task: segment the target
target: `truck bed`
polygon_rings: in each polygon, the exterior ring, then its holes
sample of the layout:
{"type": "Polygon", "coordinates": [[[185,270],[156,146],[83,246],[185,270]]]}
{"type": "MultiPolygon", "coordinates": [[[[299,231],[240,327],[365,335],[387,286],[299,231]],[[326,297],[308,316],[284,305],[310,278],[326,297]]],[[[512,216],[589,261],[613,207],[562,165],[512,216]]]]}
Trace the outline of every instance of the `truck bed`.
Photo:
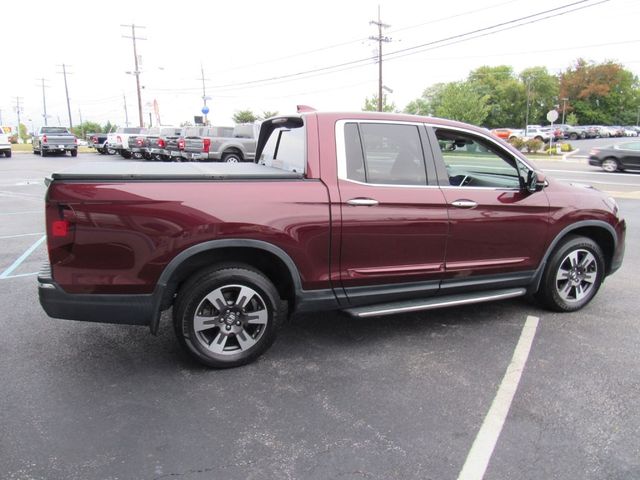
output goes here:
{"type": "Polygon", "coordinates": [[[53,173],[51,179],[56,180],[81,180],[85,181],[116,180],[208,180],[237,180],[260,179],[302,179],[305,175],[301,172],[294,172],[252,163],[233,164],[221,163],[204,164],[188,163],[153,163],[131,162],[93,162],[91,163],[79,164],[69,169],[53,173]]]}

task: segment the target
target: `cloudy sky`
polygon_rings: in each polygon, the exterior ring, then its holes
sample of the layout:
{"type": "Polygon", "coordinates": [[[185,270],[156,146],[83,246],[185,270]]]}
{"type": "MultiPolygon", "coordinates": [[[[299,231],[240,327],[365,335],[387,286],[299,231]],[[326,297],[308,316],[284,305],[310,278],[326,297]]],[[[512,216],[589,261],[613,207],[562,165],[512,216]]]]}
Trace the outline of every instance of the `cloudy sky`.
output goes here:
{"type": "Polygon", "coordinates": [[[212,123],[227,126],[236,110],[294,112],[297,104],[308,104],[320,110],[360,110],[366,97],[377,92],[376,43],[367,39],[378,32],[368,21],[376,19],[379,4],[390,42],[383,45],[383,53],[391,54],[383,61],[384,84],[394,91],[388,97],[401,109],[433,83],[465,79],[470,70],[483,65],[512,65],[516,72],[531,66],[544,65],[554,74],[565,69],[579,57],[595,61],[616,60],[635,73],[640,74],[640,3],[636,0],[470,0],[428,1],[403,0],[241,1],[126,2],[118,0],[88,5],[81,2],[31,0],[23,18],[7,21],[6,8],[0,36],[5,53],[0,82],[0,111],[2,124],[16,124],[16,96],[21,97],[24,123],[36,128],[43,123],[43,101],[39,78],[46,78],[46,99],[50,125],[69,124],[61,64],[69,65],[68,85],[74,125],[81,119],[125,125],[124,95],[131,125],[138,123],[135,77],[125,72],[134,70],[132,41],[121,37],[132,32],[120,24],[146,26],[136,33],[147,39],[140,41],[142,100],[146,113],[154,100],[158,102],[162,124],[170,125],[193,119],[202,108],[202,64],[212,123]]]}

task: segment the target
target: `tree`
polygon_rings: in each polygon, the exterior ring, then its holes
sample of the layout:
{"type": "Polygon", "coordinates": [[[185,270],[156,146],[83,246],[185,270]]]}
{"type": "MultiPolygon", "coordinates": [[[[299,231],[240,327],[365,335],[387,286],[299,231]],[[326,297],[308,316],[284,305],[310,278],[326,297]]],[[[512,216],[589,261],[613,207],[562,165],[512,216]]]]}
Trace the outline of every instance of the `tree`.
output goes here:
{"type": "Polygon", "coordinates": [[[575,64],[561,74],[560,83],[560,96],[568,99],[567,111],[575,113],[581,122],[588,124],[626,124],[635,123],[637,112],[640,105],[640,86],[638,78],[620,64],[609,61],[599,64],[578,59],[575,64]]]}
{"type": "Polygon", "coordinates": [[[569,125],[573,126],[578,125],[578,118],[576,114],[572,112],[566,116],[566,123],[569,125]]]}
{"type": "MultiPolygon", "coordinates": [[[[365,98],[365,102],[362,111],[378,111],[378,95],[372,95],[374,96],[365,98]]],[[[382,112],[392,112],[396,111],[396,107],[394,103],[388,103],[386,94],[383,94],[382,101],[382,112]]]]}
{"type": "Polygon", "coordinates": [[[250,109],[244,110],[236,111],[233,117],[233,121],[237,124],[247,123],[251,123],[255,122],[258,118],[250,109]]]}
{"type": "Polygon", "coordinates": [[[473,70],[468,77],[468,81],[472,89],[481,97],[486,98],[486,104],[488,108],[488,113],[484,121],[485,126],[491,128],[520,125],[524,124],[526,104],[526,95],[524,85],[515,77],[512,67],[503,65],[494,67],[484,66],[473,70]]]}
{"type": "Polygon", "coordinates": [[[101,131],[104,133],[109,133],[116,130],[117,129],[117,125],[114,125],[109,121],[103,126],[101,131]]]}
{"type": "Polygon", "coordinates": [[[259,118],[264,119],[266,119],[277,116],[280,113],[277,111],[263,111],[261,117],[259,118]]]}
{"type": "Polygon", "coordinates": [[[486,119],[490,109],[487,104],[488,98],[477,93],[473,87],[469,82],[453,82],[445,85],[441,92],[441,99],[434,112],[436,116],[464,122],[476,125],[481,125],[486,119]]]}
{"type": "Polygon", "coordinates": [[[79,138],[83,138],[89,133],[98,133],[102,131],[102,127],[96,122],[86,121],[81,124],[74,127],[71,130],[74,135],[79,138]]]}
{"type": "Polygon", "coordinates": [[[21,123],[19,125],[19,138],[23,141],[21,142],[26,143],[29,138],[29,135],[28,130],[25,124],[21,123]]]}
{"type": "Polygon", "coordinates": [[[547,122],[546,117],[547,113],[558,105],[559,80],[556,76],[549,74],[546,67],[531,67],[520,72],[520,78],[523,83],[528,94],[529,110],[528,124],[543,124],[547,122]]]}

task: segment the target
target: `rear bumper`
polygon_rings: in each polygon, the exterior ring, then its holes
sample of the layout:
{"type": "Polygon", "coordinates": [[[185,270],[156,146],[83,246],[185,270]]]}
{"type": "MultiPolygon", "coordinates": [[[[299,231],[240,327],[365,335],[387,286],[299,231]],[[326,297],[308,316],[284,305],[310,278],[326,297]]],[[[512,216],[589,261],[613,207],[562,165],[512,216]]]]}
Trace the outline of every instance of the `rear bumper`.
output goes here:
{"type": "Polygon", "coordinates": [[[155,316],[160,314],[159,309],[159,298],[156,294],[142,295],[82,294],[70,294],[62,290],[51,277],[51,271],[49,265],[45,265],[38,275],[38,284],[39,300],[42,307],[49,316],[54,318],[104,323],[150,326],[155,316]]]}
{"type": "Polygon", "coordinates": [[[62,144],[45,144],[41,145],[42,150],[51,151],[62,151],[77,150],[77,145],[75,144],[66,145],[62,144]]]}

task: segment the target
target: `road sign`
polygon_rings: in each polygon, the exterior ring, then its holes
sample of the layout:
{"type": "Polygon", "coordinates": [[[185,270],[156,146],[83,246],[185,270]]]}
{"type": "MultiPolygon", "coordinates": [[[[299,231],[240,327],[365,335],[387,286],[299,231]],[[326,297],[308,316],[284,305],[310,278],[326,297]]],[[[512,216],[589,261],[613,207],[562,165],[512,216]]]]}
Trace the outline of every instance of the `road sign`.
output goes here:
{"type": "Polygon", "coordinates": [[[559,114],[558,114],[557,110],[553,109],[548,112],[546,117],[547,119],[550,123],[554,123],[558,118],[559,114]]]}
{"type": "Polygon", "coordinates": [[[205,115],[207,115],[209,112],[210,111],[208,105],[207,107],[206,105],[202,107],[201,112],[205,115]]]}

